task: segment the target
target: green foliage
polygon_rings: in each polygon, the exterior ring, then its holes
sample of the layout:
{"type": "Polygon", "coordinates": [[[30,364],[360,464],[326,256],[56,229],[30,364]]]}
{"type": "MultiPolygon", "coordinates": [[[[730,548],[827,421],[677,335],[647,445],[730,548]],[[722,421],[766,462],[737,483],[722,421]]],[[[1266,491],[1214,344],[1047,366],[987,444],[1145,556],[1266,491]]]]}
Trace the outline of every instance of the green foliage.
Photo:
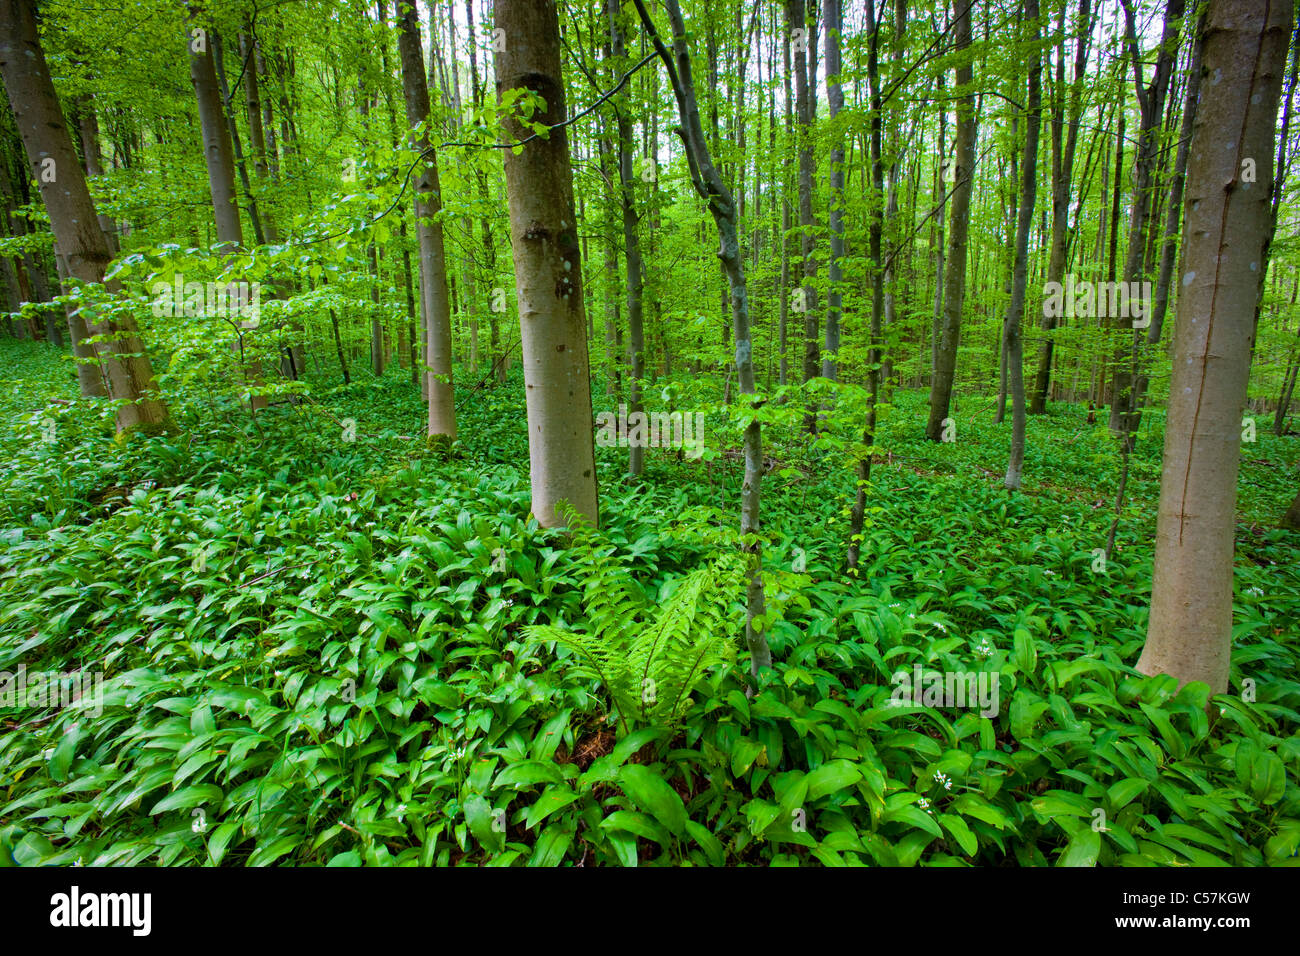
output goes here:
{"type": "MultiPolygon", "coordinates": [[[[522,384],[458,390],[462,457],[436,458],[422,447],[419,392],[392,377],[337,388],[328,378],[310,382],[319,404],[275,405],[256,424],[197,385],[173,382],[170,396],[181,436],[113,438],[111,408],[77,399],[71,360],[50,346],[0,341],[0,362],[12,372],[0,397],[0,670],[102,673],[99,707],[0,708],[0,864],[300,865],[1294,865],[1300,847],[1300,613],[1294,534],[1268,529],[1293,494],[1294,440],[1262,432],[1242,463],[1231,694],[1139,676],[1132,669],[1145,635],[1157,490],[1160,416],[1145,416],[1131,475],[1133,502],[1104,571],[1094,571],[1093,550],[1105,541],[1115,480],[1115,452],[1098,426],[1066,405],[1032,423],[1025,492],[1009,496],[999,487],[1008,425],[992,426],[986,404],[955,408],[958,442],[935,444],[915,428],[925,396],[900,390],[881,418],[860,575],[843,574],[853,417],[830,412],[822,446],[809,450],[797,419],[769,422],[763,557],[774,669],[751,697],[741,665],[710,668],[662,650],[703,643],[722,655],[739,635],[738,463],[649,455],[643,481],[627,482],[618,449],[601,449],[601,532],[576,527],[572,537],[541,529],[529,517],[522,384]],[[998,676],[998,711],[891,704],[896,673],[915,668],[998,676]],[[624,666],[621,703],[580,657],[558,661],[537,646],[533,630],[642,647],[624,666]],[[640,687],[648,668],[687,662],[660,676],[655,708],[642,713],[640,687]],[[609,704],[628,722],[617,737],[608,727],[609,704]],[[341,437],[340,419],[356,420],[356,442],[341,437]]],[[[710,444],[734,448],[734,425],[718,423],[710,444]]]]}
{"type": "Polygon", "coordinates": [[[690,705],[690,694],[712,666],[734,658],[734,636],[739,631],[739,618],[734,608],[736,592],[743,586],[744,561],[739,554],[723,555],[672,584],[668,598],[656,604],[647,601],[629,572],[615,561],[614,549],[602,547],[595,534],[570,512],[568,522],[575,527],[569,546],[585,572],[581,631],[553,625],[534,625],[525,630],[525,638],[541,642],[551,641],[577,652],[605,687],[626,735],[634,725],[673,725],[684,716],[690,705]]]}

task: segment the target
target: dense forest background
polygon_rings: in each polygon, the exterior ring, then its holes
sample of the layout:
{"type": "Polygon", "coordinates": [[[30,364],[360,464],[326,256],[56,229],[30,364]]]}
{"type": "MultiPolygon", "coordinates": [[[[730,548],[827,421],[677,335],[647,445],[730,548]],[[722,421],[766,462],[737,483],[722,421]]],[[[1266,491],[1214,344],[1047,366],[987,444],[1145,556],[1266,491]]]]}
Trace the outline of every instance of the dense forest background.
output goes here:
{"type": "Polygon", "coordinates": [[[1268,865],[1294,863],[1300,843],[1300,563],[1300,486],[1293,400],[1300,361],[1295,99],[1300,43],[1288,4],[1248,0],[634,1],[0,0],[0,364],[0,681],[1,863],[382,864],[1268,865]]]}

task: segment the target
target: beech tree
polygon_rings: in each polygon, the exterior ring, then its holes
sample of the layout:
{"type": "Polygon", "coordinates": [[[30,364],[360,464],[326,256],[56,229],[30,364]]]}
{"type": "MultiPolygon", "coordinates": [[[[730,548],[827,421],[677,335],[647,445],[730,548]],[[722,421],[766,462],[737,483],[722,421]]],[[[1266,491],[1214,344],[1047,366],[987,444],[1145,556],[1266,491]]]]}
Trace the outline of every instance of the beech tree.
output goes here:
{"type": "Polygon", "coordinates": [[[1181,682],[1204,681],[1215,694],[1228,690],[1233,595],[1232,589],[1236,494],[1242,432],[1241,419],[1250,362],[1250,336],[1270,206],[1269,190],[1259,184],[1271,182],[1273,134],[1293,14],[1290,5],[1251,0],[1208,0],[1203,45],[1203,71],[1214,80],[1203,85],[1188,161],[1185,208],[1186,225],[1156,535],[1150,621],[1138,668],[1144,674],[1168,673],[1181,682]],[[1259,181],[1243,179],[1243,170],[1255,166],[1259,181]]]}
{"type": "MultiPolygon", "coordinates": [[[[942,441],[949,414],[960,334],[966,281],[967,247],[970,225],[970,208],[975,172],[976,102],[973,87],[973,66],[969,57],[962,57],[955,69],[956,88],[963,91],[957,107],[955,150],[955,183],[952,193],[950,217],[950,232],[942,306],[942,318],[930,398],[926,436],[933,441],[942,441]]],[[[975,0],[956,0],[954,31],[956,51],[960,54],[969,49],[972,37],[971,10],[975,0]]]]}
{"type": "MultiPolygon", "coordinates": [[[[1007,363],[1013,407],[1013,434],[1004,486],[1010,490],[1019,490],[1025,452],[1026,404],[1023,368],[1023,343],[1021,327],[1024,309],[1028,274],[1029,236],[1036,202],[1038,177],[1038,147],[1041,117],[1041,88],[1042,56],[1036,48],[1032,51],[1028,71],[1027,130],[1021,166],[1023,176],[1017,221],[1011,299],[1008,306],[1006,322],[1007,363]]],[[[1030,28],[1030,43],[1037,46],[1038,36],[1039,0],[1025,0],[1025,18],[1030,28]]]]}
{"type": "Polygon", "coordinates": [[[554,0],[496,0],[494,21],[503,41],[494,52],[498,97],[523,89],[535,99],[531,122],[548,128],[544,135],[531,133],[515,114],[507,114],[503,124],[508,141],[519,145],[503,150],[526,392],[533,514],[544,527],[562,526],[561,501],[596,526],[598,515],[593,418],[582,273],[567,134],[564,125],[567,119],[558,22],[554,0]]]}
{"type": "MultiPolygon", "coordinates": [[[[4,0],[0,20],[0,71],[22,140],[69,277],[85,283],[103,283],[110,292],[117,291],[117,283],[104,281],[111,256],[50,75],[38,32],[34,0],[4,0]]],[[[122,403],[115,412],[118,430],[162,431],[170,425],[167,408],[157,394],[157,383],[133,316],[127,311],[104,313],[84,305],[80,316],[91,336],[96,338],[95,348],[106,377],[109,397],[122,403]]]]}
{"type": "Polygon", "coordinates": [[[442,223],[437,218],[441,210],[441,189],[436,155],[428,135],[429,97],[421,47],[417,9],[413,0],[397,0],[396,7],[399,52],[408,126],[413,130],[412,145],[420,155],[419,169],[413,176],[415,217],[419,252],[421,302],[425,325],[425,352],[427,403],[427,434],[431,440],[440,443],[456,439],[456,421],[453,382],[450,306],[442,223]]]}

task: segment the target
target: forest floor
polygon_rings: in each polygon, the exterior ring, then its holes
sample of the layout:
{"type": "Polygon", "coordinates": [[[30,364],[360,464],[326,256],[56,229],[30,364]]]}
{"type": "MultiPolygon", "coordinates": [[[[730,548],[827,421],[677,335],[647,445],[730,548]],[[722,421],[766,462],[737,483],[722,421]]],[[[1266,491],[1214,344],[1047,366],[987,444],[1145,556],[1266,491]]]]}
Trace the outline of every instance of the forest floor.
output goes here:
{"type": "MultiPolygon", "coordinates": [[[[1230,693],[1135,675],[1148,614],[1163,414],[1144,415],[1115,553],[1103,559],[1119,464],[1113,441],[1075,405],[1030,420],[1023,492],[1001,489],[1012,425],[993,425],[990,399],[964,396],[954,409],[958,441],[934,445],[921,436],[925,395],[899,390],[883,413],[860,574],[845,573],[853,429],[812,446],[796,429],[769,428],[763,514],[774,673],[748,698],[742,665],[714,668],[678,727],[613,732],[606,695],[566,651],[527,639],[529,624],[581,625],[592,553],[530,523],[523,383],[458,391],[459,453],[446,461],[424,450],[420,396],[399,369],[379,381],[314,384],[314,401],[272,406],[256,420],[194,384],[174,384],[175,435],[114,439],[109,410],[79,401],[68,359],[48,346],[6,340],[0,350],[0,669],[27,681],[27,706],[0,706],[0,864],[546,864],[1187,865],[1295,863],[1300,840],[1300,540],[1274,526],[1295,493],[1300,438],[1273,436],[1265,418],[1242,454],[1230,693]],[[902,674],[923,668],[990,679],[996,707],[890,705],[902,674]],[[30,704],[41,679],[80,687],[80,701],[30,704]]],[[[711,439],[716,454],[698,462],[652,449],[643,481],[627,482],[625,449],[598,449],[602,531],[645,601],[645,620],[685,574],[710,560],[738,518],[739,465],[711,439]]]]}

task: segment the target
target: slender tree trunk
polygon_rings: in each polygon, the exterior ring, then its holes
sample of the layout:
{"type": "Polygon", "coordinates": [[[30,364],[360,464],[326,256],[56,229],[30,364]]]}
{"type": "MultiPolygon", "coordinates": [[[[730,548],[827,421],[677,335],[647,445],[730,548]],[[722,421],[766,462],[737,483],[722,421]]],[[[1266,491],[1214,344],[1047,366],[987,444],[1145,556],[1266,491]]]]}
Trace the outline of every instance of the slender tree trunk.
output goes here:
{"type": "MultiPolygon", "coordinates": [[[[424,158],[414,179],[416,230],[420,253],[421,298],[426,327],[426,378],[428,407],[427,434],[431,443],[442,444],[456,439],[456,422],[452,370],[452,341],[443,230],[437,217],[441,211],[441,192],[436,155],[425,132],[414,138],[413,146],[424,158]]],[[[415,5],[399,3],[396,12],[398,41],[408,126],[413,129],[429,118],[429,98],[420,40],[420,27],[415,5]]]]}
{"type": "MultiPolygon", "coordinates": [[[[952,223],[944,292],[943,323],[934,378],[930,391],[930,404],[926,435],[932,441],[942,441],[945,421],[949,415],[960,332],[966,275],[970,208],[975,168],[976,107],[973,89],[973,65],[966,59],[955,70],[956,87],[962,91],[956,127],[956,161],[955,184],[952,196],[952,223]]],[[[956,50],[959,55],[970,47],[972,33],[970,3],[957,11],[954,31],[956,50]]]]}
{"type": "Polygon", "coordinates": [[[1161,339],[1164,319],[1167,312],[1170,290],[1183,211],[1183,196],[1188,155],[1199,98],[1202,74],[1201,63],[1203,32],[1202,25],[1198,25],[1193,44],[1185,102],[1169,193],[1161,255],[1150,324],[1145,337],[1145,348],[1140,350],[1134,397],[1135,409],[1133,427],[1137,428],[1149,385],[1149,376],[1146,371],[1148,361],[1145,357],[1161,339]]]}
{"type": "MultiPolygon", "coordinates": [[[[1141,123],[1135,160],[1128,246],[1123,277],[1130,289],[1144,278],[1143,266],[1151,217],[1152,182],[1158,157],[1159,133],[1165,98],[1177,56],[1177,42],[1186,0],[1170,0],[1166,6],[1161,46],[1153,79],[1149,88],[1143,88],[1141,65],[1131,0],[1122,0],[1125,6],[1128,39],[1135,77],[1135,87],[1139,103],[1141,123]]],[[[1109,425],[1113,435],[1131,446],[1135,427],[1130,409],[1133,373],[1125,364],[1124,349],[1120,347],[1115,357],[1109,425]]],[[[1133,329],[1133,317],[1115,319],[1122,329],[1133,329]]],[[[1139,332],[1133,331],[1132,336],[1140,337],[1139,332]]]]}
{"type": "MultiPolygon", "coordinates": [[[[747,285],[736,227],[736,203],[715,167],[700,121],[684,22],[677,0],[664,0],[673,35],[673,49],[671,54],[658,35],[642,0],[634,0],[639,16],[669,74],[679,111],[692,183],[698,195],[707,202],[719,236],[719,256],[729,284],[737,374],[741,396],[755,395],[756,389],[752,353],[747,285]]],[[[753,674],[771,665],[771,653],[760,622],[765,611],[760,530],[761,479],[764,472],[761,426],[756,418],[750,418],[744,429],[743,451],[745,464],[741,490],[741,527],[743,546],[749,558],[745,635],[753,674]]]]}
{"type": "MultiPolygon", "coordinates": [[[[643,267],[634,199],[633,150],[633,131],[627,96],[622,96],[615,105],[618,133],[618,164],[623,231],[629,342],[629,414],[643,413],[642,380],[645,376],[643,312],[643,267]]],[[[607,9],[611,41],[611,51],[616,69],[623,70],[629,67],[621,21],[622,15],[619,0],[608,0],[607,9]]],[[[634,478],[642,474],[644,463],[644,447],[630,443],[628,474],[634,478]]]]}
{"type": "MultiPolygon", "coordinates": [[[[811,46],[808,35],[805,0],[786,0],[787,26],[791,34],[795,88],[796,138],[798,145],[798,199],[803,280],[795,299],[795,310],[803,316],[804,333],[803,382],[818,377],[820,370],[818,324],[815,283],[817,271],[812,198],[813,174],[813,114],[807,63],[811,46]]],[[[816,431],[816,410],[810,406],[805,416],[805,426],[811,433],[816,431]]]]}
{"type": "MultiPolygon", "coordinates": [[[[1062,6],[1060,16],[1061,41],[1058,47],[1051,133],[1052,143],[1052,224],[1050,258],[1045,283],[1061,283],[1065,272],[1069,239],[1067,228],[1071,185],[1081,117],[1081,102],[1093,24],[1090,0],[1080,0],[1076,25],[1077,33],[1073,75],[1067,119],[1065,114],[1065,29],[1066,4],[1062,6]],[[1068,128],[1062,145],[1063,126],[1068,128]]],[[[1039,348],[1035,377],[1028,410],[1031,415],[1044,414],[1049,393],[1054,349],[1053,332],[1057,325],[1057,317],[1044,313],[1041,322],[1045,337],[1039,348]]]]}
{"type": "MultiPolygon", "coordinates": [[[[78,124],[82,150],[83,162],[86,174],[92,180],[103,175],[99,125],[92,96],[84,93],[78,104],[78,124]]],[[[116,257],[119,249],[116,227],[111,217],[101,213],[97,218],[104,233],[111,256],[116,257]]]]}
{"type": "Polygon", "coordinates": [[[1281,520],[1280,525],[1283,528],[1295,531],[1300,531],[1300,493],[1299,491],[1281,520]]]}
{"type": "MultiPolygon", "coordinates": [[[[1011,301],[1007,313],[1007,353],[1013,413],[1013,434],[1004,486],[1009,490],[1019,490],[1025,452],[1026,406],[1023,370],[1023,346],[1021,325],[1026,296],[1029,236],[1036,202],[1038,147],[1041,119],[1041,85],[1042,63],[1040,55],[1035,54],[1029,66],[1027,114],[1027,131],[1022,164],[1023,180],[1017,226],[1011,301]]],[[[1039,0],[1025,0],[1025,17],[1030,29],[1031,43],[1036,44],[1038,40],[1039,0]]]]}
{"type": "MultiPolygon", "coordinates": [[[[830,197],[828,221],[830,244],[825,342],[826,354],[823,358],[821,373],[825,378],[836,380],[838,356],[840,345],[840,323],[842,295],[839,285],[842,280],[841,261],[845,253],[843,213],[844,169],[844,153],[842,135],[833,132],[828,174],[830,197]]],[[[829,114],[832,131],[845,102],[839,76],[841,69],[841,0],[824,0],[826,74],[827,78],[829,114]]],[[[875,268],[879,267],[879,248],[873,254],[875,268]]],[[[878,114],[873,122],[879,123],[878,114]]]]}
{"type": "Polygon", "coordinates": [[[865,449],[858,464],[856,492],[851,512],[850,541],[846,558],[847,567],[852,571],[857,569],[861,550],[871,470],[874,439],[877,426],[877,404],[879,399],[882,320],[884,301],[882,259],[882,194],[883,186],[881,118],[882,105],[878,66],[879,28],[876,17],[875,0],[865,0],[866,29],[869,39],[867,68],[871,109],[870,120],[870,146],[872,193],[869,199],[869,252],[872,263],[872,308],[870,324],[870,345],[867,368],[869,401],[862,441],[865,449]]]}
{"type": "Polygon", "coordinates": [[[939,362],[940,341],[942,336],[945,268],[945,232],[947,213],[947,190],[945,173],[948,165],[945,143],[947,119],[947,109],[943,99],[944,77],[941,72],[936,81],[940,105],[938,144],[935,165],[935,191],[940,205],[935,220],[934,244],[935,270],[934,302],[931,325],[930,385],[932,389],[936,381],[939,362]]]}
{"type": "Polygon", "coordinates": [[[1136,668],[1143,674],[1171,673],[1181,683],[1200,680],[1215,694],[1228,691],[1233,599],[1232,588],[1236,493],[1241,441],[1241,417],[1249,372],[1249,339],[1270,209],[1268,191],[1242,182],[1243,159],[1257,159],[1259,181],[1270,182],[1274,131],[1292,16],[1291,5],[1254,0],[1211,0],[1207,9],[1203,54],[1205,74],[1217,80],[1203,87],[1188,164],[1184,272],[1178,303],[1155,548],[1151,609],[1146,643],[1136,668]],[[1241,133],[1225,150],[1224,130],[1241,133]]]}

